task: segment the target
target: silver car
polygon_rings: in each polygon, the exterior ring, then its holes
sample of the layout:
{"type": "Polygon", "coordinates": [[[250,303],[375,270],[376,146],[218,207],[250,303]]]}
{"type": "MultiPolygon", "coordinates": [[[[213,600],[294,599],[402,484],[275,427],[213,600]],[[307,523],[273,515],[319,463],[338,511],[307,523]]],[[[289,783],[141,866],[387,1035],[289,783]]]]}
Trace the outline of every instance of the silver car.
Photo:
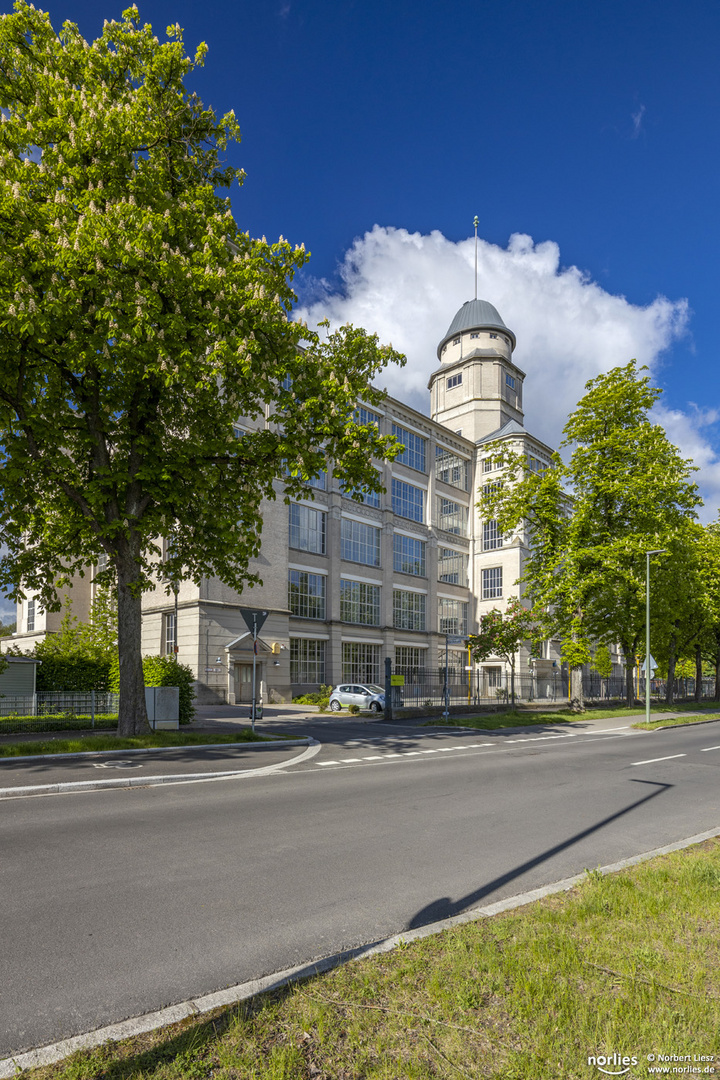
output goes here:
{"type": "Polygon", "coordinates": [[[338,711],[343,707],[356,705],[363,709],[378,712],[384,711],[385,701],[385,694],[383,689],[375,684],[343,684],[335,687],[329,698],[329,706],[331,710],[338,711]]]}

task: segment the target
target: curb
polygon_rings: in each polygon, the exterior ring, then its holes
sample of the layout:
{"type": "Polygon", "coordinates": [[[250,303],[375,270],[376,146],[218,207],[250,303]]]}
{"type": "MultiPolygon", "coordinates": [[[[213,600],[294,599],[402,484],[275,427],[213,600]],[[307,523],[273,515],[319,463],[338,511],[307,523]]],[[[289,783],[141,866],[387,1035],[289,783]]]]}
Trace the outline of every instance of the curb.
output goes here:
{"type": "MultiPolygon", "coordinates": [[[[0,788],[0,800],[45,795],[82,792],[109,789],[156,786],[166,784],[198,783],[271,774],[315,756],[323,744],[309,737],[305,742],[308,746],[303,753],[289,760],[262,767],[251,769],[206,773],[175,774],[167,776],[144,776],[92,781],[62,782],[40,785],[19,786],[14,788],[0,788]]],[[[284,745],[298,746],[298,741],[293,741],[284,745]]],[[[219,744],[224,747],[229,744],[219,744]]]]}
{"type": "Polygon", "coordinates": [[[13,756],[0,756],[0,766],[5,762],[79,759],[111,756],[121,756],[156,753],[164,753],[177,750],[200,750],[215,749],[276,747],[310,745],[312,738],[308,736],[295,739],[259,741],[225,743],[219,744],[190,744],[186,746],[173,746],[110,750],[79,751],[66,753],[13,756]]]}
{"type": "MultiPolygon", "coordinates": [[[[375,943],[334,954],[316,961],[285,969],[270,975],[197,997],[157,1011],[145,1014],[83,1034],[0,1060],[0,1080],[15,1077],[21,1070],[52,1064],[80,1050],[93,1048],[110,1041],[119,1041],[152,1031],[223,1006],[229,1006],[300,980],[324,973],[351,961],[392,951],[397,947],[437,934],[449,929],[521,907],[550,895],[569,890],[586,878],[584,873],[554,883],[417,929],[399,933],[375,943]]],[[[643,853],[596,869],[603,875],[616,872],[656,857],[689,847],[720,835],[720,826],[672,844],[643,853]]]]}

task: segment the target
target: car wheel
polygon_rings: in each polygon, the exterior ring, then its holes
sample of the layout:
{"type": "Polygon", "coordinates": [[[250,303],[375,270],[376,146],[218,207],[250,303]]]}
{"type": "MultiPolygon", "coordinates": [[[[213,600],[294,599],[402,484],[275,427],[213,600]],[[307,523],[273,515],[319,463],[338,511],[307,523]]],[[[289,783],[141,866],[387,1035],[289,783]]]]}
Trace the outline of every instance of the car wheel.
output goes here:
{"type": "Polygon", "coordinates": [[[336,698],[330,702],[330,707],[332,711],[340,711],[342,707],[340,702],[336,698]]]}
{"type": "Polygon", "coordinates": [[[374,713],[378,713],[382,711],[381,707],[378,702],[372,702],[370,706],[370,710],[374,713]]]}

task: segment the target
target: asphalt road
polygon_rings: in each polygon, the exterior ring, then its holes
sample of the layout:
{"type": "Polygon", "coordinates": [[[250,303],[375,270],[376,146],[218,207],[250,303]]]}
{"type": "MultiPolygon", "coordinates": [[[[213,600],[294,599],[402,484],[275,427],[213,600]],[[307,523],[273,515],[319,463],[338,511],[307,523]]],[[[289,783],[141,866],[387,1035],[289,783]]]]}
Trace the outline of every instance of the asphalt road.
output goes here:
{"type": "Polygon", "coordinates": [[[607,734],[569,731],[483,732],[326,727],[326,743],[315,757],[279,772],[240,779],[4,800],[0,806],[3,898],[1,927],[0,1056],[5,1056],[414,927],[720,826],[720,722],[648,733],[608,727],[607,734]]]}

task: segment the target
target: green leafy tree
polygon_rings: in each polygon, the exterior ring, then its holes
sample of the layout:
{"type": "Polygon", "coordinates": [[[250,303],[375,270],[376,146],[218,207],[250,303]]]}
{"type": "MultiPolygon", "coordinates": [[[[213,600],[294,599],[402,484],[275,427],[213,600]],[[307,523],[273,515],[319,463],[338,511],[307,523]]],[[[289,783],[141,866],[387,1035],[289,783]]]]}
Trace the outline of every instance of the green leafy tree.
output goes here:
{"type": "Polygon", "coordinates": [[[482,512],[497,519],[503,533],[519,528],[529,549],[523,577],[524,586],[533,603],[544,611],[545,630],[574,643],[620,643],[626,660],[626,698],[629,705],[634,701],[633,662],[644,640],[646,551],[656,549],[673,549],[700,501],[695,484],[690,481],[691,465],[681,457],[660,426],[652,423],[648,414],[662,391],[652,387],[633,361],[586,383],[587,392],[566,424],[562,448],[571,452],[567,463],[557,454],[551,468],[542,474],[530,473],[523,456],[497,447],[504,460],[503,484],[483,495],[480,504],[482,512]]]}
{"type": "Polygon", "coordinates": [[[600,644],[595,649],[592,661],[592,669],[603,678],[608,678],[612,676],[613,670],[613,665],[610,652],[606,644],[600,644]]]}
{"type": "Polygon", "coordinates": [[[474,660],[478,662],[497,657],[503,659],[510,669],[511,675],[511,699],[514,707],[515,701],[515,673],[517,653],[523,643],[534,637],[535,616],[517,598],[511,598],[508,602],[505,613],[496,608],[480,617],[478,635],[471,635],[468,641],[474,660]]]}
{"type": "Polygon", "coordinates": [[[142,592],[159,577],[171,591],[173,581],[216,575],[237,589],[258,578],[248,572],[248,561],[260,551],[262,500],[304,492],[304,482],[333,459],[335,473],[350,489],[379,489],[373,458],[393,457],[395,441],[352,419],[357,397],[376,404],[382,396],[369,385],[385,363],[404,359],[359,328],[346,327],[322,338],[289,318],[295,300],[291,277],[307,259],[304,249],[253,239],[238,227],[222,190],[242,182],[242,170],[223,165],[220,157],[239,132],[232,112],[220,119],[185,87],[185,81],[205,57],[204,45],[189,59],[176,25],[161,44],[133,6],[89,44],[71,22],[55,33],[47,16],[21,0],[0,21],[0,214],[3,237],[0,286],[0,538],[8,547],[0,568],[0,586],[16,597],[33,588],[46,608],[58,607],[57,589],[67,577],[106,554],[117,592],[121,706],[118,730],[122,735],[146,729],[140,634],[142,592]],[[162,564],[159,538],[173,535],[172,557],[162,564]],[[245,421],[242,439],[233,430],[239,418],[245,421]],[[276,485],[289,460],[293,473],[276,485]]]}

